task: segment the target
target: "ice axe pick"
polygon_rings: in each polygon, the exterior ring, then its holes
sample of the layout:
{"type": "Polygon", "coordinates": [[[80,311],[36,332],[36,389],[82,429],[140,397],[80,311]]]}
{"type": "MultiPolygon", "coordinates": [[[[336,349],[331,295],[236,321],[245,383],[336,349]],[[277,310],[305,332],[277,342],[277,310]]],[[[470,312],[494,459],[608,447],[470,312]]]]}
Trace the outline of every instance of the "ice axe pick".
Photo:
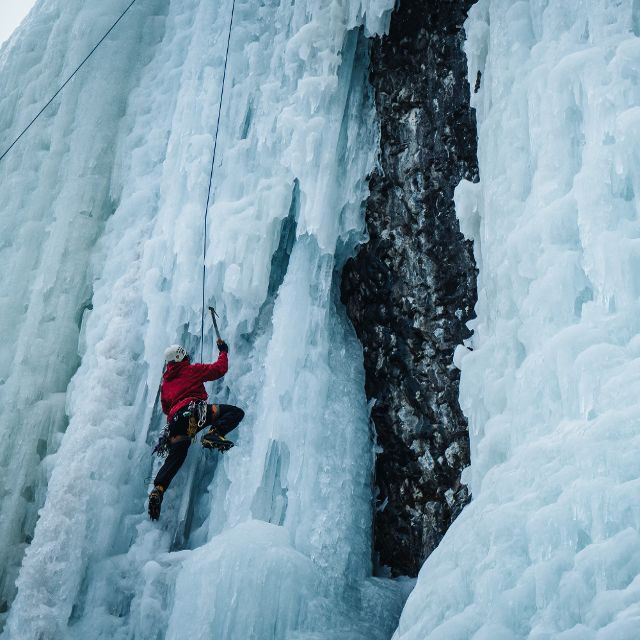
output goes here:
{"type": "Polygon", "coordinates": [[[213,324],[216,334],[218,340],[222,340],[216,320],[217,314],[213,306],[208,306],[212,318],[213,324]]]}

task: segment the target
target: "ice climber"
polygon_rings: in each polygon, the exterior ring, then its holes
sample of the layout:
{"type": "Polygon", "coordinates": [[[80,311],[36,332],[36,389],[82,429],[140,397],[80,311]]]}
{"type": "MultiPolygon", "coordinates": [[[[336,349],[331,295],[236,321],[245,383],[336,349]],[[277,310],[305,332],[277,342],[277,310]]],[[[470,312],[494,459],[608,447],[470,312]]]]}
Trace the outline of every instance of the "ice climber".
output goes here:
{"type": "Polygon", "coordinates": [[[228,371],[228,346],[223,340],[218,339],[219,358],[212,364],[191,364],[187,352],[181,345],[171,345],[165,352],[166,369],[163,375],[160,394],[163,412],[167,415],[167,425],[154,452],[168,455],[154,481],[154,487],[149,496],[148,510],[151,520],[158,520],[164,493],[186,458],[189,447],[197,432],[209,426],[209,430],[202,438],[202,447],[226,451],[234,445],[224,437],[240,423],[244,416],[244,411],[236,406],[225,404],[207,404],[207,393],[203,383],[221,378],[228,371]]]}

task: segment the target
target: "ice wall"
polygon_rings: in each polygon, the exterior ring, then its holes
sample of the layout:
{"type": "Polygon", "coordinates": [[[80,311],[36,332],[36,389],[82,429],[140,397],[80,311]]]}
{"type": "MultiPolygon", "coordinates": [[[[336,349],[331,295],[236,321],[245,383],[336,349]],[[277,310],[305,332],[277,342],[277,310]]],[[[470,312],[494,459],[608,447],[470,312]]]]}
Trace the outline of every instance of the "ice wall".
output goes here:
{"type": "MultiPolygon", "coordinates": [[[[79,363],[78,336],[84,311],[91,303],[94,246],[116,205],[109,191],[114,162],[114,142],[125,107],[126,96],[142,66],[130,64],[159,38],[149,16],[163,5],[159,0],[145,8],[134,6],[125,22],[103,46],[102,59],[90,61],[84,75],[68,85],[63,94],[0,164],[0,369],[0,432],[3,442],[0,452],[0,611],[5,612],[15,592],[14,583],[25,545],[30,542],[54,458],[48,455],[57,449],[66,426],[65,390],[79,363]]],[[[3,151],[87,53],[87,43],[97,42],[118,3],[105,3],[89,9],[80,1],[61,3],[42,0],[11,39],[0,50],[0,146],[3,151]]]]}
{"type": "Polygon", "coordinates": [[[477,316],[471,351],[459,347],[455,360],[462,370],[461,403],[470,421],[472,464],[467,476],[474,497],[424,566],[401,619],[395,640],[495,640],[525,638],[564,640],[635,640],[640,630],[640,324],[640,225],[638,211],[640,188],[640,8],[637,2],[601,0],[579,2],[479,0],[466,23],[470,82],[473,87],[479,70],[482,74],[479,92],[471,98],[478,112],[480,185],[462,183],[457,190],[457,211],[465,234],[473,240],[479,270],[477,316]]]}
{"type": "MultiPolygon", "coordinates": [[[[3,456],[2,545],[12,560],[3,588],[9,611],[3,638],[21,638],[385,638],[391,635],[403,598],[398,584],[370,577],[372,448],[364,393],[361,349],[337,299],[336,274],[363,232],[361,205],[375,157],[377,130],[367,82],[367,36],[386,29],[391,0],[278,2],[237,1],[209,225],[207,299],[216,301],[222,329],[231,346],[231,371],[213,390],[216,399],[240,404],[248,414],[235,437],[238,446],[222,459],[194,447],[165,499],[160,524],[149,522],[145,514],[152,445],[162,424],[155,402],[165,345],[180,340],[194,353],[199,351],[202,221],[231,2],[160,1],[140,3],[108,46],[94,57],[57,104],[0,167],[1,193],[2,252],[11,269],[3,272],[2,326],[10,339],[3,341],[2,433],[19,433],[3,456]],[[13,603],[12,584],[39,507],[44,503],[20,569],[13,603]]],[[[9,137],[122,10],[123,2],[89,3],[40,0],[28,23],[0,51],[2,85],[16,87],[0,107],[1,129],[9,137]]],[[[207,331],[205,357],[213,356],[213,335],[207,331]]]]}

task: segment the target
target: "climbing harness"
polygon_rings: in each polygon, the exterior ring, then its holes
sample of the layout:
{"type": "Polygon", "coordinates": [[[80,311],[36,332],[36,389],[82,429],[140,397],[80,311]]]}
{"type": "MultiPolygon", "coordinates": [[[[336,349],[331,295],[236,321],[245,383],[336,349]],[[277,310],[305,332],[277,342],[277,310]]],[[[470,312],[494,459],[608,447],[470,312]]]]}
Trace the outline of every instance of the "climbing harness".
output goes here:
{"type": "Polygon", "coordinates": [[[203,428],[206,421],[207,402],[203,400],[198,401],[192,401],[188,406],[189,418],[189,422],[187,431],[187,435],[193,440],[198,432],[203,428]]]}
{"type": "Polygon", "coordinates": [[[13,147],[35,122],[71,80],[113,30],[137,0],[132,0],[116,20],[83,60],[81,62],[36,115],[0,156],[0,162],[6,156],[13,147]]]}
{"type": "MultiPolygon", "coordinates": [[[[204,332],[205,302],[206,260],[207,238],[207,219],[216,154],[219,129],[224,93],[229,51],[230,40],[231,36],[235,9],[235,0],[233,0],[229,25],[222,81],[220,94],[219,105],[215,132],[213,149],[206,203],[204,213],[203,263],[202,284],[202,302],[201,325],[201,335],[200,362],[203,362],[204,332]]],[[[216,322],[212,312],[212,316],[216,322]]]]}
{"type": "Polygon", "coordinates": [[[198,432],[204,428],[207,415],[207,404],[205,400],[195,400],[190,402],[187,407],[174,416],[173,420],[177,420],[179,417],[188,418],[187,436],[171,436],[170,424],[166,424],[161,433],[157,443],[153,450],[152,455],[157,455],[162,458],[166,457],[169,453],[170,445],[188,440],[193,441],[198,432]]]}

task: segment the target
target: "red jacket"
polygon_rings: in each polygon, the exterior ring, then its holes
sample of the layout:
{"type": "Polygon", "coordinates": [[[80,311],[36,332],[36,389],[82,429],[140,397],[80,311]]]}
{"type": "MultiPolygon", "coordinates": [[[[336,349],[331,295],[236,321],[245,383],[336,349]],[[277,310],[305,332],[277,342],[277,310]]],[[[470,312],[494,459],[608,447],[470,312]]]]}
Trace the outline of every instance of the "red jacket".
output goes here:
{"type": "Polygon", "coordinates": [[[207,400],[207,393],[203,382],[215,380],[224,376],[228,369],[228,360],[226,352],[221,352],[216,362],[212,364],[190,364],[188,360],[168,363],[167,368],[163,376],[161,388],[161,400],[163,412],[167,415],[167,420],[169,423],[177,412],[194,400],[207,400]]]}

